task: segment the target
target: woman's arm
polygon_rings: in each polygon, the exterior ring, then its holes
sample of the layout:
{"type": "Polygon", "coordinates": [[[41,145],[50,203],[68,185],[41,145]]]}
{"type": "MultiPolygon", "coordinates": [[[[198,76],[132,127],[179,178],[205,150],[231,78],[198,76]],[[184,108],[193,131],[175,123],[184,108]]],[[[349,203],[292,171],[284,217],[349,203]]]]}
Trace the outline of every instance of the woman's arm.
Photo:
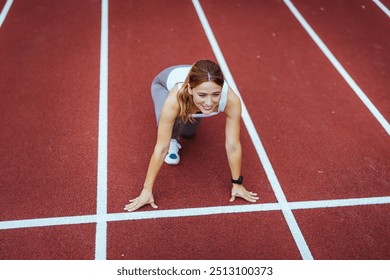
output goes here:
{"type": "Polygon", "coordinates": [[[147,204],[151,204],[152,208],[157,208],[157,206],[154,202],[153,194],[152,193],[154,182],[167,154],[169,148],[173,126],[179,111],[179,105],[176,98],[177,90],[176,86],[169,94],[163,106],[158,126],[157,141],[152,155],[149,164],[142,192],[137,198],[130,200],[130,204],[126,205],[124,209],[130,212],[134,211],[147,204]]]}
{"type": "MultiPolygon", "coordinates": [[[[225,132],[226,136],[225,145],[227,156],[232,178],[236,180],[241,176],[242,149],[240,139],[240,132],[241,110],[241,103],[240,99],[234,91],[229,87],[228,91],[227,104],[225,109],[226,119],[226,125],[225,132]]],[[[240,197],[250,202],[255,202],[259,199],[256,193],[250,192],[246,190],[242,184],[233,184],[231,193],[231,197],[230,201],[233,202],[236,197],[240,197]]]]}

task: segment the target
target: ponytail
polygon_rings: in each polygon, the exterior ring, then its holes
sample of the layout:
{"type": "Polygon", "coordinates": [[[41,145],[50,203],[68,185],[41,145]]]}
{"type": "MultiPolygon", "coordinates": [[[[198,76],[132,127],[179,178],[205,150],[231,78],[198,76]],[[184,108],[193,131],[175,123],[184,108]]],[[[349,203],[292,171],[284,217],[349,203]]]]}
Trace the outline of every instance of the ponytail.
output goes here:
{"type": "Polygon", "coordinates": [[[189,92],[189,86],[190,88],[189,81],[189,74],[186,78],[182,87],[178,92],[177,97],[180,107],[178,118],[184,123],[186,123],[189,121],[192,123],[196,122],[195,121],[191,114],[191,112],[195,107],[194,103],[193,102],[192,96],[189,92]]]}

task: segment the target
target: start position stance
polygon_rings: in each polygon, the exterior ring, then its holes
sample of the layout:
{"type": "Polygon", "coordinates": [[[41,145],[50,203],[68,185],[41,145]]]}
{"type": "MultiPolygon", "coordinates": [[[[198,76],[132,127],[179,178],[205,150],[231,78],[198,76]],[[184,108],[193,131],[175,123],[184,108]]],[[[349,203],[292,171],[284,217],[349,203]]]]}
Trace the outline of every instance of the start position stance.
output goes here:
{"type": "Polygon", "coordinates": [[[220,68],[216,63],[208,60],[201,60],[192,65],[181,65],[170,67],[161,72],[153,81],[151,88],[158,128],[157,141],[148,168],[143,188],[139,196],[133,200],[123,209],[130,212],[136,210],[145,205],[150,204],[153,208],[157,208],[152,191],[156,177],[164,161],[168,164],[178,164],[180,160],[179,151],[181,147],[180,142],[180,137],[191,137],[196,131],[202,118],[212,116],[222,112],[226,115],[225,138],[225,144],[228,161],[231,172],[232,187],[231,192],[231,203],[237,196],[251,202],[255,202],[259,199],[256,194],[245,189],[241,172],[242,151],[240,138],[241,100],[227,84],[220,68]]]}

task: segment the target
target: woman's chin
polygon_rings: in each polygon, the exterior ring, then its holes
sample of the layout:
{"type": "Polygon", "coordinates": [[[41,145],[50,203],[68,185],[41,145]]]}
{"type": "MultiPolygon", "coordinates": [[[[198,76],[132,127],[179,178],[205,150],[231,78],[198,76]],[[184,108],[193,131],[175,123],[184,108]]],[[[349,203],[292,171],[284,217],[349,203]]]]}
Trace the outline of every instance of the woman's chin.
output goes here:
{"type": "Polygon", "coordinates": [[[201,110],[202,114],[208,115],[212,113],[213,113],[214,109],[214,107],[212,107],[209,109],[207,109],[203,107],[200,107],[202,108],[198,108],[201,110]]]}
{"type": "Polygon", "coordinates": [[[201,110],[202,114],[207,115],[211,115],[209,114],[213,113],[213,110],[202,110],[202,112],[201,110]]]}

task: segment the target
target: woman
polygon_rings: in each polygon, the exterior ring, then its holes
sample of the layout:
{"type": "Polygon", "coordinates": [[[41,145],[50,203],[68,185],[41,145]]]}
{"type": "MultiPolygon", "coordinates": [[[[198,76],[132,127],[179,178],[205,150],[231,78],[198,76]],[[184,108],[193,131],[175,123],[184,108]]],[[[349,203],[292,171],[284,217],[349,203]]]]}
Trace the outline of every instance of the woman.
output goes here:
{"type": "Polygon", "coordinates": [[[251,202],[256,202],[258,198],[256,193],[247,191],[243,185],[243,178],[241,174],[241,161],[242,155],[240,137],[241,104],[240,99],[224,80],[220,67],[214,62],[207,60],[201,60],[192,65],[186,65],[174,66],[164,70],[153,80],[151,91],[155,108],[156,118],[158,127],[157,140],[149,165],[143,189],[137,198],[130,200],[130,204],[126,205],[124,209],[130,212],[136,210],[145,205],[150,204],[153,208],[157,208],[152,193],[153,186],[157,175],[164,161],[168,164],[178,164],[180,159],[179,152],[180,146],[180,137],[191,137],[196,131],[202,118],[212,116],[220,112],[224,112],[226,116],[225,139],[225,146],[232,178],[231,203],[237,196],[251,202]]]}

